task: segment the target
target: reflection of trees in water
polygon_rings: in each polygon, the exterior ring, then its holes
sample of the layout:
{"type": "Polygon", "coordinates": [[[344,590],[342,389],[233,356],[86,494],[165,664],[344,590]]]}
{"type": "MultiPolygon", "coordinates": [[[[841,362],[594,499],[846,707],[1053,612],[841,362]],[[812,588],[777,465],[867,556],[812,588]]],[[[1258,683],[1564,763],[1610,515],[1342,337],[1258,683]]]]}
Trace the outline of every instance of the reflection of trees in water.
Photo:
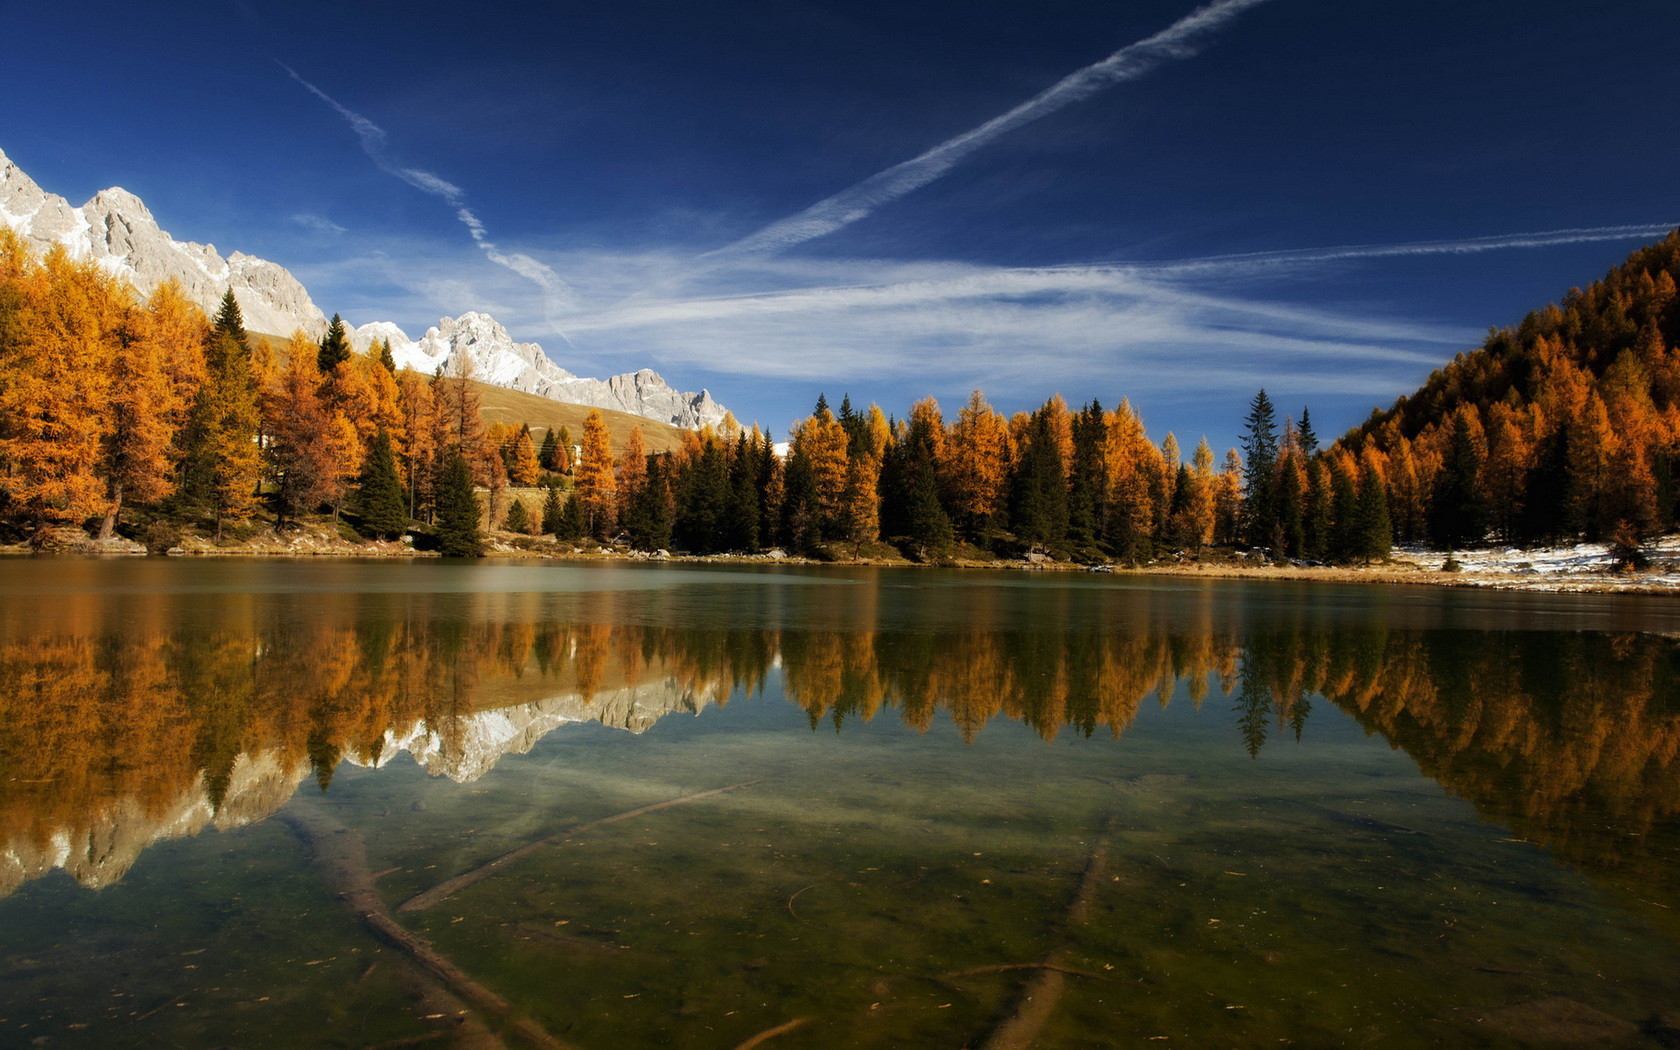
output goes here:
{"type": "Polygon", "coordinates": [[[1324,696],[1413,756],[1426,773],[1524,836],[1554,847],[1562,858],[1600,865],[1622,863],[1636,838],[1680,807],[1680,651],[1673,640],[1647,635],[1398,629],[1272,618],[1257,632],[1204,616],[1162,627],[1149,618],[1081,617],[1048,603],[1022,622],[979,614],[939,629],[878,629],[872,602],[819,630],[552,622],[515,603],[468,618],[408,594],[382,605],[367,596],[330,596],[310,617],[265,616],[249,607],[188,627],[162,609],[129,609],[120,632],[100,629],[100,611],[86,608],[87,630],[64,612],[24,633],[12,625],[0,639],[0,755],[12,779],[0,799],[0,834],[45,848],[57,832],[121,802],[158,817],[201,782],[212,807],[221,806],[241,755],[273,754],[281,769],[307,763],[324,789],[341,759],[376,762],[389,742],[431,733],[444,749],[461,745],[470,714],[490,708],[666,681],[695,696],[758,692],[779,662],[782,690],[816,726],[891,716],[922,732],[946,718],[968,742],[997,718],[1027,724],[1048,741],[1062,732],[1123,734],[1147,699],[1164,706],[1181,691],[1198,707],[1211,687],[1231,697],[1238,737],[1252,756],[1276,736],[1302,738],[1315,696],[1324,696]]]}

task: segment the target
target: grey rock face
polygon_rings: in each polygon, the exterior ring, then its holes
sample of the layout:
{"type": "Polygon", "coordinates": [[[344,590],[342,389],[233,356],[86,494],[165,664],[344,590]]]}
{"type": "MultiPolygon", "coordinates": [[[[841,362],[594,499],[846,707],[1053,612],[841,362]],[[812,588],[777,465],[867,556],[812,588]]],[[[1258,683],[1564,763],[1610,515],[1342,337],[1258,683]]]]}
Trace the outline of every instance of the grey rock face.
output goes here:
{"type": "Polygon", "coordinates": [[[175,241],[156,221],[139,197],[117,187],[101,191],[80,208],[74,208],[61,196],[46,193],[0,151],[0,220],[40,250],[60,244],[73,258],[89,260],[127,279],[141,295],[148,295],[170,277],[179,282],[186,297],[213,315],[230,287],[238,301],[248,330],[286,336],[299,328],[316,338],[326,330],[326,318],[296,279],[279,265],[237,253],[225,261],[212,245],[175,241]]]}
{"type": "MultiPolygon", "coordinates": [[[[300,282],[281,265],[237,252],[224,259],[212,245],[175,241],[156,221],[140,198],[120,188],[103,189],[79,209],[43,190],[0,151],[0,220],[41,251],[60,244],[73,258],[89,260],[126,279],[144,296],[172,277],[179,282],[185,295],[212,316],[231,287],[249,331],[285,336],[299,329],[316,339],[325,332],[328,322],[300,282]]],[[[470,311],[457,318],[443,318],[416,343],[391,322],[374,322],[354,330],[353,346],[364,353],[375,340],[388,339],[399,367],[406,365],[430,376],[461,353],[471,359],[474,379],[570,403],[616,410],[687,428],[719,424],[727,413],[705,390],[697,394],[675,390],[648,368],[602,380],[577,376],[556,365],[537,343],[518,343],[489,315],[470,311]]]]}
{"type": "Polygon", "coordinates": [[[577,376],[556,365],[537,343],[516,343],[505,328],[485,313],[469,312],[457,318],[443,318],[416,342],[390,322],[376,322],[357,328],[352,336],[352,346],[364,353],[378,340],[389,340],[398,366],[409,366],[424,374],[435,374],[439,368],[448,369],[457,355],[465,355],[471,361],[472,377],[494,385],[520,390],[564,402],[620,411],[691,429],[721,423],[727,411],[704,390],[697,394],[677,391],[649,368],[600,380],[577,376]]]}

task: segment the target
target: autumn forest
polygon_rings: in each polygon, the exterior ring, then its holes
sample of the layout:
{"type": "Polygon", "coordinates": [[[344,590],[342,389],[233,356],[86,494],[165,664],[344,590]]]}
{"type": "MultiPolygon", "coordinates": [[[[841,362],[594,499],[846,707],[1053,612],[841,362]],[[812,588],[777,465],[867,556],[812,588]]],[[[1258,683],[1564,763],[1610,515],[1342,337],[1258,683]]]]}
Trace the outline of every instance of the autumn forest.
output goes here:
{"type": "Polygon", "coordinates": [[[1145,562],[1166,551],[1245,546],[1276,557],[1350,564],[1385,559],[1393,542],[1429,541],[1442,547],[1587,539],[1614,541],[1628,550],[1675,526],[1675,465],[1680,456],[1680,232],[1639,251],[1604,278],[1503,329],[1433,374],[1422,389],[1323,446],[1306,407],[1287,414],[1261,390],[1245,408],[1242,448],[1217,456],[1204,439],[1186,454],[1175,435],[1152,439],[1136,406],[1051,398],[1035,411],[1004,416],[978,390],[951,418],[929,397],[901,417],[824,398],[790,430],[785,457],[757,425],[686,431],[674,452],[650,452],[639,428],[616,448],[597,412],[577,434],[484,422],[468,359],[437,376],[396,369],[388,345],[355,354],[337,316],[322,339],[249,335],[231,295],[212,320],[167,282],[142,302],[122,280],[55,250],[38,258],[13,234],[0,230],[0,526],[13,541],[69,526],[166,549],[188,528],[234,543],[260,522],[279,528],[329,518],[370,537],[413,536],[445,554],[479,554],[487,530],[503,535],[611,542],[641,550],[746,551],[777,547],[834,558],[1045,554],[1085,561],[1145,562]]]}

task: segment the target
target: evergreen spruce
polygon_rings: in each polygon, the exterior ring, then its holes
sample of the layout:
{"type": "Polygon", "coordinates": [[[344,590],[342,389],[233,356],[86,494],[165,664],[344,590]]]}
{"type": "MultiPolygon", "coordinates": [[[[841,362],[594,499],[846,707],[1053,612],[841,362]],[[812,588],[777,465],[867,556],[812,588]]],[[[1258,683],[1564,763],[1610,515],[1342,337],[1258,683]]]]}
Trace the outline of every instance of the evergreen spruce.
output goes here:
{"type": "Polygon", "coordinates": [[[1352,477],[1342,470],[1333,470],[1331,508],[1332,523],[1327,545],[1330,560],[1339,564],[1346,564],[1359,559],[1362,548],[1358,492],[1352,477]]]}
{"type": "Polygon", "coordinates": [[[556,473],[562,472],[557,468],[555,456],[559,444],[557,431],[551,426],[546,432],[538,454],[538,460],[542,469],[556,473]]]}
{"type": "Polygon", "coordinates": [[[471,469],[459,449],[451,451],[440,478],[436,515],[436,528],[441,554],[450,557],[477,557],[482,554],[483,540],[479,526],[480,508],[474,492],[471,469]]]}
{"type": "Polygon", "coordinates": [[[341,317],[335,313],[330,323],[327,332],[320,342],[317,361],[319,370],[323,376],[329,375],[335,366],[349,359],[351,353],[349,341],[341,317]]]}
{"type": "Polygon", "coordinates": [[[756,549],[759,545],[760,495],[757,479],[757,458],[744,433],[737,438],[731,455],[729,467],[729,491],[723,524],[726,543],[729,549],[744,551],[756,549]]]}
{"type": "Polygon", "coordinates": [[[377,359],[386,370],[393,375],[398,371],[389,339],[379,341],[377,359]]]}
{"type": "Polygon", "coordinates": [[[730,495],[728,468],[720,441],[709,441],[697,461],[692,466],[683,492],[682,505],[674,531],[674,537],[679,544],[690,551],[703,552],[719,551],[725,548],[725,514],[730,495]]]}
{"type": "Polygon", "coordinates": [[[563,525],[563,518],[564,510],[557,485],[550,485],[548,490],[543,509],[541,523],[541,532],[558,536],[563,525]]]}
{"type": "Polygon", "coordinates": [[[1043,546],[1053,549],[1060,547],[1066,539],[1069,518],[1066,476],[1060,450],[1047,412],[1041,410],[1032,417],[1026,449],[1022,453],[1015,478],[1012,520],[1017,538],[1024,543],[1043,546]]]}
{"type": "Polygon", "coordinates": [[[1297,437],[1299,446],[1304,456],[1310,458],[1318,451],[1319,443],[1310,421],[1310,415],[1307,407],[1303,407],[1297,437]]]}
{"type": "Polygon", "coordinates": [[[358,483],[357,503],[362,519],[361,529],[365,535],[394,539],[405,531],[408,525],[407,500],[397,474],[389,436],[381,428],[376,434],[364,459],[358,483]]]}
{"type": "Polygon", "coordinates": [[[1095,543],[1101,530],[1106,482],[1105,472],[1102,468],[1103,445],[1106,435],[1106,425],[1101,405],[1094,400],[1073,417],[1074,460],[1070,470],[1068,501],[1068,537],[1077,544],[1088,545],[1095,543]]]}
{"type": "Polygon", "coordinates": [[[1392,542],[1392,527],[1384,485],[1376,470],[1367,469],[1359,490],[1357,508],[1357,533],[1354,553],[1360,562],[1385,561],[1390,557],[1392,542]]]}
{"type": "Polygon", "coordinates": [[[243,324],[242,313],[231,288],[224,295],[213,323],[215,333],[228,335],[249,356],[248,336],[243,324]]]}
{"type": "Polygon", "coordinates": [[[672,544],[672,531],[670,489],[668,463],[670,458],[665,455],[650,455],[647,459],[645,479],[627,512],[628,520],[624,523],[631,545],[636,549],[649,551],[664,550],[672,544]]]}
{"type": "Polygon", "coordinates": [[[560,529],[556,531],[557,538],[573,541],[583,538],[587,527],[582,502],[574,490],[569,496],[564,505],[560,529]]]}
{"type": "Polygon", "coordinates": [[[1303,556],[1312,560],[1324,560],[1327,556],[1327,547],[1331,523],[1331,493],[1321,457],[1314,457],[1307,462],[1307,489],[1306,498],[1307,510],[1303,520],[1304,541],[1302,551],[1303,556]]]}
{"type": "Polygon", "coordinates": [[[1244,471],[1243,535],[1249,546],[1263,546],[1270,543],[1279,524],[1275,497],[1274,476],[1278,450],[1275,409],[1262,388],[1251,402],[1250,413],[1244,419],[1245,434],[1242,440],[1245,464],[1244,471]]]}
{"type": "Polygon", "coordinates": [[[530,534],[533,523],[529,512],[523,500],[516,497],[512,499],[503,523],[504,531],[523,535],[530,534]]]}
{"type": "Polygon", "coordinates": [[[1482,504],[1479,482],[1480,457],[1466,418],[1461,412],[1454,421],[1452,434],[1441,467],[1437,473],[1430,505],[1429,524],[1431,540],[1437,547],[1455,549],[1481,541],[1483,533],[1482,504]]]}

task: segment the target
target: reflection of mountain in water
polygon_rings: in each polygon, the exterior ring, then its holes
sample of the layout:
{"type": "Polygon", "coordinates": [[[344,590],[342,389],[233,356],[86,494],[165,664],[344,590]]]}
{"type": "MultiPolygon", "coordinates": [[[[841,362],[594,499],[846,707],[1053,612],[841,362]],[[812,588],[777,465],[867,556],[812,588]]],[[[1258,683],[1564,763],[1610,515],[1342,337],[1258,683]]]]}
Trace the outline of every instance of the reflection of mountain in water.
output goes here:
{"type": "Polygon", "coordinates": [[[1123,592],[1063,596],[1027,617],[1000,616],[981,606],[936,627],[879,614],[876,595],[859,588],[831,629],[688,627],[549,622],[512,606],[477,620],[351,616],[265,620],[214,616],[212,626],[137,627],[130,616],[121,635],[77,631],[71,618],[25,626],[0,621],[0,757],[12,778],[0,796],[0,895],[59,866],[90,887],[115,882],[151,841],[246,825],[275,811],[311,775],[326,789],[340,762],[381,767],[406,751],[431,774],[469,783],[564,724],[591,721],[639,733],[670,712],[695,714],[779,673],[782,693],[816,725],[871,720],[889,712],[919,732],[946,718],[970,741],[996,718],[1027,724],[1048,740],[1063,732],[1124,734],[1147,699],[1164,706],[1181,690],[1198,707],[1217,689],[1233,712],[1232,740],[1256,756],[1277,736],[1301,738],[1315,697],[1327,698],[1413,756],[1424,770],[1494,820],[1582,865],[1641,869],[1645,835],[1671,826],[1680,795],[1680,644],[1662,635],[1448,630],[1427,622],[1369,623],[1268,609],[1251,623],[1202,592],[1167,616],[1137,615],[1123,592]]]}
{"type": "Polygon", "coordinates": [[[244,826],[272,815],[312,774],[325,789],[338,762],[381,767],[405,751],[430,774],[466,783],[485,775],[504,755],[528,752],[544,735],[565,724],[591,721],[639,734],[670,713],[695,714],[727,699],[728,690],[638,657],[627,666],[612,654],[610,630],[556,628],[540,638],[523,627],[482,626],[448,638],[429,631],[325,629],[255,638],[231,633],[154,635],[129,640],[52,637],[0,645],[0,755],[11,778],[0,798],[0,897],[58,867],[92,889],[112,884],[152,842],[244,826]]]}
{"type": "MultiPolygon", "coordinates": [[[[150,808],[131,795],[113,798],[72,825],[52,831],[43,842],[39,835],[15,837],[0,851],[0,897],[9,894],[20,885],[60,867],[90,889],[118,882],[146,847],[158,841],[195,835],[210,827],[226,831],[267,818],[289,800],[299,784],[319,772],[308,758],[289,757],[278,749],[237,755],[218,800],[213,805],[209,780],[201,775],[176,797],[150,808]]],[[[491,770],[506,755],[527,753],[543,736],[565,724],[592,721],[639,734],[668,713],[697,714],[716,699],[668,681],[605,690],[593,698],[570,695],[453,716],[441,730],[418,722],[402,735],[387,730],[376,757],[346,755],[346,762],[380,767],[405,751],[430,774],[469,784],[491,770]]]]}

